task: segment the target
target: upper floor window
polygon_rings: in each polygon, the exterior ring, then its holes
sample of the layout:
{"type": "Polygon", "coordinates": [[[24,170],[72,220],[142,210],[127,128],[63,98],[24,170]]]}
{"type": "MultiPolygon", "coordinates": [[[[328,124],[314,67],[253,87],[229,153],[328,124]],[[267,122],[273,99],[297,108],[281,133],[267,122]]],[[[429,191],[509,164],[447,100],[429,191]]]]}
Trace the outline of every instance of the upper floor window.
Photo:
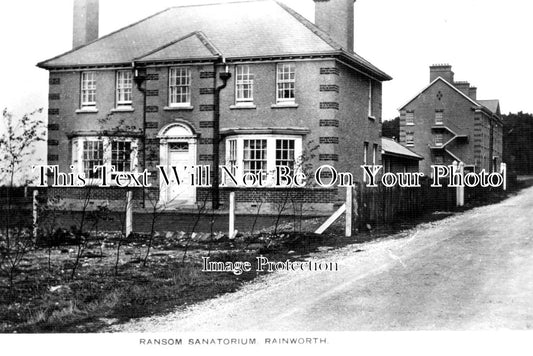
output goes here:
{"type": "Polygon", "coordinates": [[[277,103],[293,103],[295,100],[295,65],[292,63],[281,63],[277,65],[277,103]]]}
{"type": "Polygon", "coordinates": [[[406,146],[414,146],[414,133],[412,132],[406,132],[406,138],[405,143],[406,141],[406,146]]]}
{"type": "Polygon", "coordinates": [[[96,106],[96,79],[95,72],[82,72],[81,77],[81,107],[92,107],[96,106]]]}
{"type": "Polygon", "coordinates": [[[132,106],[132,99],[133,77],[133,73],[130,71],[117,71],[116,92],[116,98],[117,106],[132,106]]]}
{"type": "Polygon", "coordinates": [[[369,142],[364,142],[363,159],[363,164],[367,166],[368,160],[369,142]]]}
{"type": "Polygon", "coordinates": [[[435,124],[440,125],[444,124],[443,123],[444,114],[443,110],[436,110],[435,115],[435,124]]]}
{"type": "Polygon", "coordinates": [[[169,106],[190,106],[191,100],[191,72],[189,68],[185,67],[176,67],[174,68],[170,68],[169,73],[169,106]]]}
{"type": "Polygon", "coordinates": [[[240,65],[236,67],[236,103],[238,104],[253,103],[253,97],[254,79],[250,69],[250,65],[240,65]]]}
{"type": "Polygon", "coordinates": [[[369,83],[368,102],[368,114],[369,118],[373,118],[374,117],[373,98],[373,84],[372,79],[369,79],[369,83]]]}
{"type": "Polygon", "coordinates": [[[377,164],[377,160],[378,146],[377,144],[373,144],[372,159],[372,164],[375,165],[377,164]]]}
{"type": "Polygon", "coordinates": [[[435,138],[434,136],[435,142],[435,146],[438,146],[439,147],[443,145],[443,135],[441,134],[435,134],[435,138]]]}
{"type": "Polygon", "coordinates": [[[406,125],[414,125],[414,112],[412,111],[408,111],[406,114],[406,125]]]}

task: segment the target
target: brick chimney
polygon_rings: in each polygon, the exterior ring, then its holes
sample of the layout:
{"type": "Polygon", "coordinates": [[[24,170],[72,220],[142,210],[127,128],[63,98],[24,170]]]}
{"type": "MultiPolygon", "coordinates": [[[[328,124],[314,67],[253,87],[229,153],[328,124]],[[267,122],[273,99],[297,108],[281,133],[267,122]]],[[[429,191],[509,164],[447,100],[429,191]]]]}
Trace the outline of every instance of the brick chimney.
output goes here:
{"type": "Polygon", "coordinates": [[[441,77],[452,85],[454,82],[454,73],[452,70],[452,66],[448,64],[438,64],[430,66],[430,83],[434,81],[436,78],[441,77]]]}
{"type": "Polygon", "coordinates": [[[470,86],[468,95],[472,100],[476,101],[477,99],[477,88],[475,87],[471,87],[470,86]]]}
{"type": "Polygon", "coordinates": [[[314,0],[315,4],[315,25],[327,33],[346,50],[353,53],[354,43],[354,4],[355,0],[314,0]]]}
{"type": "Polygon", "coordinates": [[[99,0],[74,0],[73,23],[73,48],[79,47],[95,40],[98,38],[99,26],[99,0]]]}
{"type": "Polygon", "coordinates": [[[453,83],[455,87],[468,97],[469,95],[470,87],[470,83],[466,81],[460,81],[453,83]]]}

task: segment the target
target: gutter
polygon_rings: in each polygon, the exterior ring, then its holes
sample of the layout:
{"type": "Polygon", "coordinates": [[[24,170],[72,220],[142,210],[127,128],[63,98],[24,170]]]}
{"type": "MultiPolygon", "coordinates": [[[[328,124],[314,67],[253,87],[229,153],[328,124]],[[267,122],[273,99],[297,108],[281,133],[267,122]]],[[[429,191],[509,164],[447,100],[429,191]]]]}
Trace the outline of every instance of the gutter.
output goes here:
{"type": "MultiPolygon", "coordinates": [[[[228,80],[231,78],[231,74],[226,63],[226,59],[222,56],[222,65],[224,65],[224,71],[220,72],[218,76],[222,81],[222,84],[215,89],[214,104],[213,142],[213,179],[211,191],[212,199],[212,206],[213,210],[218,210],[220,207],[220,203],[219,199],[220,195],[220,172],[219,168],[220,164],[220,111],[220,96],[221,92],[227,85],[228,80]]],[[[215,74],[216,72],[217,65],[215,62],[215,74]]],[[[215,87],[216,85],[217,79],[215,75],[215,87]]]]}
{"type": "MultiPolygon", "coordinates": [[[[139,69],[136,62],[134,60],[131,65],[133,70],[134,76],[134,82],[136,83],[137,89],[141,92],[143,96],[142,125],[142,134],[141,138],[142,144],[142,163],[143,169],[146,169],[146,100],[147,102],[146,93],[146,87],[143,87],[143,83],[146,83],[146,69],[139,69]]],[[[147,207],[146,206],[146,191],[143,186],[142,203],[143,208],[147,207]]]]}

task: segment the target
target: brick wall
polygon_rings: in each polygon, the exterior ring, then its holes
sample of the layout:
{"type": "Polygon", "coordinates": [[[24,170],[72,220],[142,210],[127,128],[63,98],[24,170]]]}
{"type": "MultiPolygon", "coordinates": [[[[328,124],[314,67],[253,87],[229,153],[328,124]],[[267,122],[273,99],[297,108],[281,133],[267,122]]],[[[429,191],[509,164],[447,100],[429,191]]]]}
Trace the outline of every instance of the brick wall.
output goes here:
{"type": "MultiPolygon", "coordinates": [[[[294,127],[310,129],[303,138],[304,153],[316,145],[317,149],[307,163],[315,169],[324,164],[331,164],[341,172],[351,172],[360,180],[363,141],[380,144],[381,118],[381,85],[375,82],[374,101],[376,120],[368,119],[368,79],[331,59],[317,61],[296,61],[296,107],[284,108],[276,106],[276,62],[264,62],[250,65],[254,78],[254,109],[235,109],[235,65],[228,66],[233,75],[222,92],[221,103],[221,128],[274,127],[294,127]]],[[[133,112],[115,112],[115,70],[102,70],[97,72],[97,113],[79,113],[81,71],[50,72],[49,152],[50,164],[59,164],[61,171],[68,171],[72,160],[72,147],[67,136],[71,132],[119,129],[141,130],[143,119],[142,96],[134,84],[133,91],[133,112]]],[[[189,65],[192,77],[191,86],[191,107],[178,109],[168,107],[168,67],[148,67],[146,86],[147,91],[146,104],[146,168],[154,173],[159,165],[160,145],[157,135],[164,126],[177,121],[187,122],[198,136],[197,163],[211,164],[213,151],[214,88],[222,82],[216,78],[214,65],[189,65]]],[[[330,202],[334,197],[324,193],[316,202],[330,202]]],[[[223,141],[220,148],[220,162],[225,163],[225,149],[223,141]]],[[[114,194],[107,190],[94,194],[111,195],[105,199],[113,199],[114,194]]],[[[159,183],[155,173],[150,181],[156,188],[159,183]]],[[[70,191],[69,195],[76,195],[75,191],[70,191]]]]}
{"type": "MultiPolygon", "coordinates": [[[[414,132],[414,147],[408,147],[425,158],[420,163],[420,171],[429,176],[431,172],[430,166],[435,164],[435,154],[428,146],[433,145],[435,132],[431,129],[435,124],[435,114],[436,110],[443,110],[444,122],[449,121],[460,130],[462,134],[468,135],[469,139],[468,144],[463,141],[455,141],[447,147],[450,151],[462,159],[467,164],[475,164],[474,149],[474,117],[475,113],[471,108],[475,105],[440,80],[438,81],[405,107],[400,113],[400,142],[405,145],[406,141],[406,132],[414,132]],[[406,115],[407,111],[414,111],[414,125],[406,125],[406,115]]],[[[444,164],[451,164],[454,158],[443,152],[445,159],[444,164]]],[[[438,132],[444,133],[444,142],[452,137],[450,133],[442,130],[438,132]]]]}
{"type": "MultiPolygon", "coordinates": [[[[338,190],[334,188],[297,188],[293,189],[289,188],[242,188],[238,189],[232,188],[222,188],[220,191],[220,201],[226,204],[229,200],[229,193],[233,191],[236,193],[235,200],[238,202],[257,203],[261,201],[272,203],[281,203],[288,201],[299,203],[312,204],[328,202],[337,202],[338,198],[338,190]]],[[[211,201],[211,194],[209,189],[203,188],[198,188],[198,202],[211,201]]]]}

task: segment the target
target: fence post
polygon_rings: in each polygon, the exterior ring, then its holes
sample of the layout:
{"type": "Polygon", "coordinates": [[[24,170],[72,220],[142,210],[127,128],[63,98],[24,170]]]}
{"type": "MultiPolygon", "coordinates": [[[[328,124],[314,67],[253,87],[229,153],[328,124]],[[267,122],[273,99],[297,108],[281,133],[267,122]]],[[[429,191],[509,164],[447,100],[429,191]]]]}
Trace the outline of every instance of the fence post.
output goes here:
{"type": "Polygon", "coordinates": [[[503,178],[503,190],[506,191],[507,189],[507,184],[506,167],[506,163],[502,162],[500,165],[500,174],[502,174],[503,178]]]}
{"type": "Polygon", "coordinates": [[[133,195],[133,191],[129,190],[128,190],[126,194],[126,212],[125,231],[126,237],[129,237],[132,232],[133,222],[133,209],[132,205],[133,195]]]}
{"type": "Polygon", "coordinates": [[[37,198],[39,193],[38,190],[34,190],[33,193],[32,209],[33,213],[33,236],[37,238],[38,228],[38,200],[37,198]]]}
{"type": "Polygon", "coordinates": [[[353,185],[352,187],[351,185],[346,187],[346,203],[345,224],[345,236],[347,237],[351,237],[352,235],[352,225],[353,203],[353,185]]]}
{"type": "MultiPolygon", "coordinates": [[[[464,204],[464,184],[461,186],[456,187],[456,206],[460,207],[465,205],[464,204]]],[[[461,175],[462,179],[461,180],[463,184],[464,182],[463,180],[464,176],[464,163],[462,162],[453,161],[453,170],[461,175]]],[[[450,174],[449,181],[451,182],[453,178],[452,177],[451,172],[450,174]]]]}
{"type": "MultiPolygon", "coordinates": [[[[458,188],[460,205],[458,206],[464,206],[465,200],[465,188],[464,184],[458,188]]],[[[464,163],[460,161],[459,165],[458,165],[461,177],[464,179],[464,163]]]]}
{"type": "Polygon", "coordinates": [[[229,222],[228,235],[229,239],[233,239],[235,234],[235,192],[230,192],[229,197],[229,222]]]}

